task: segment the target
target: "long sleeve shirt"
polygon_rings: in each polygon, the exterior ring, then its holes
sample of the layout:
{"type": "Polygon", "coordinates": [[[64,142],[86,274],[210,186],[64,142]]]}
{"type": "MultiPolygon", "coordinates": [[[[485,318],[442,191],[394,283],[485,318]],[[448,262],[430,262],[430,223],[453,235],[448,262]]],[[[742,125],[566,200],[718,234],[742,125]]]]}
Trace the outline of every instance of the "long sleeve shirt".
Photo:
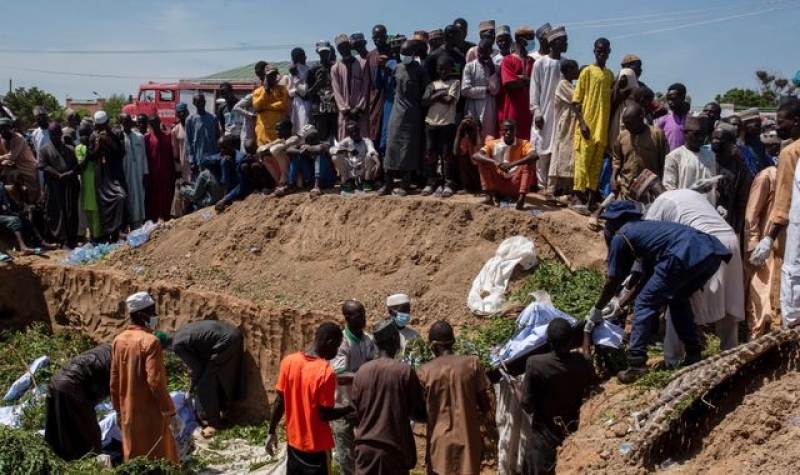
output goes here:
{"type": "Polygon", "coordinates": [[[185,126],[185,149],[186,159],[192,166],[196,166],[204,156],[219,152],[217,142],[220,136],[219,127],[215,116],[207,112],[203,114],[193,114],[186,119],[185,126]]]}

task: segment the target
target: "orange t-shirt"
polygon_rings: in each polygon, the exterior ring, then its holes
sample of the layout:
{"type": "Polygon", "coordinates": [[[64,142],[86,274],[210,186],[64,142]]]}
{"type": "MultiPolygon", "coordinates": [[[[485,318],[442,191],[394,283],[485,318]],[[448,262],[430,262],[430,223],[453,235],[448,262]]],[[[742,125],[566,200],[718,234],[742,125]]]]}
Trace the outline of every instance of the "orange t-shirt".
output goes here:
{"type": "Polygon", "coordinates": [[[335,446],[330,425],[319,418],[318,411],[320,407],[334,407],[335,403],[336,375],[328,362],[321,358],[307,355],[301,351],[285,357],[281,362],[276,390],[284,395],[286,426],[288,444],[295,449],[306,452],[317,452],[329,450],[335,446]]]}
{"type": "MultiPolygon", "coordinates": [[[[530,153],[534,148],[530,142],[526,140],[517,138],[513,144],[509,146],[505,142],[503,138],[493,140],[487,140],[483,149],[486,155],[498,163],[513,163],[520,160],[530,153]]],[[[502,176],[509,178],[515,174],[513,170],[507,173],[497,168],[497,173],[502,176]]]]}

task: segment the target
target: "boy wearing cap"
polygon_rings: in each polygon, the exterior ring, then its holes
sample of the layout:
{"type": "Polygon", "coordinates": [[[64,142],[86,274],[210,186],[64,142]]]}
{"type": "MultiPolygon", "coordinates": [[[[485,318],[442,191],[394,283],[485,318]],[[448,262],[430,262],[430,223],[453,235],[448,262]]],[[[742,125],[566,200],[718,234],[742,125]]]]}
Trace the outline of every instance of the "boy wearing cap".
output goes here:
{"type": "Polygon", "coordinates": [[[372,332],[378,351],[378,358],[365,364],[360,368],[353,381],[351,400],[359,422],[355,430],[356,474],[406,474],[417,464],[416,447],[410,421],[424,419],[424,399],[422,386],[413,368],[395,360],[400,348],[400,334],[393,320],[385,319],[373,326],[372,332]]]}
{"type": "Polygon", "coordinates": [[[138,292],[126,298],[126,305],[131,321],[131,325],[113,340],[110,382],[111,402],[118,415],[117,421],[122,434],[123,456],[125,461],[138,457],[145,457],[151,460],[168,460],[176,464],[180,464],[175,437],[182,433],[184,424],[179,416],[167,390],[167,381],[161,342],[152,334],[158,320],[154,299],[146,292],[138,292]]]}

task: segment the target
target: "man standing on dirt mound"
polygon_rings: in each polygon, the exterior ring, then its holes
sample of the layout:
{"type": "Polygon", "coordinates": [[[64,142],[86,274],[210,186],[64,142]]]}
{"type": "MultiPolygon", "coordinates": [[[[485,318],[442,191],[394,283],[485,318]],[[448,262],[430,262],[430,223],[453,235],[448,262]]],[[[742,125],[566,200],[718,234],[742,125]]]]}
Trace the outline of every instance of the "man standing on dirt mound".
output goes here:
{"type": "Polygon", "coordinates": [[[629,369],[620,372],[617,377],[621,383],[629,385],[647,373],[647,345],[651,340],[652,320],[658,317],[664,306],[668,306],[675,331],[687,350],[684,364],[691,365],[701,360],[701,346],[697,335],[694,314],[690,301],[691,295],[702,287],[715,274],[721,263],[731,261],[731,253],[717,238],[681,224],[666,222],[641,220],[639,205],[631,201],[617,201],[610,204],[600,218],[606,220],[606,230],[610,238],[606,283],[598,300],[586,318],[584,349],[587,355],[594,325],[603,321],[603,309],[609,304],[626,277],[631,274],[631,283],[626,287],[633,290],[609,308],[610,314],[616,314],[618,308],[623,308],[636,298],[628,354],[629,369]]]}
{"type": "Polygon", "coordinates": [[[281,361],[272,413],[265,448],[270,457],[275,455],[278,442],[276,430],[281,419],[286,413],[287,455],[286,474],[330,475],[330,451],[334,446],[333,434],[328,422],[352,415],[354,411],[351,406],[335,406],[336,375],[328,362],[335,357],[343,339],[342,329],[334,323],[326,322],[318,327],[311,349],[290,354],[281,361]]]}
{"type": "Polygon", "coordinates": [[[181,434],[185,425],[178,415],[167,389],[167,381],[161,344],[153,332],[158,320],[156,313],[155,302],[147,292],[139,292],[127,297],[126,304],[132,324],[113,340],[110,384],[112,405],[119,415],[117,419],[122,435],[124,461],[139,457],[145,457],[151,460],[166,459],[176,464],[180,463],[174,434],[181,434]]]}

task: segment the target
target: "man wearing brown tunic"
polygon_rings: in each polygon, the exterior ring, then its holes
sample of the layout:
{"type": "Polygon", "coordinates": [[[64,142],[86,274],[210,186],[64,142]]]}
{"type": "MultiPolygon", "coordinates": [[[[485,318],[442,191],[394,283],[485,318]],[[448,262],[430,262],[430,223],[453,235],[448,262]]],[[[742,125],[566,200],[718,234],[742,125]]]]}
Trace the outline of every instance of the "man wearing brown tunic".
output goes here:
{"type": "Polygon", "coordinates": [[[50,234],[55,238],[60,245],[71,248],[76,245],[79,221],[78,212],[78,200],[80,189],[80,184],[77,174],[78,162],[73,148],[65,144],[62,139],[61,124],[55,121],[49,125],[50,142],[43,145],[39,152],[39,168],[43,171],[45,180],[45,215],[50,234]]]}
{"type": "Polygon", "coordinates": [[[638,105],[634,104],[626,107],[622,118],[625,129],[620,132],[619,139],[615,141],[613,152],[611,190],[615,193],[619,192],[623,196],[627,195],[634,180],[643,171],[647,169],[659,176],[663,176],[664,166],[666,156],[669,152],[669,145],[663,131],[657,127],[647,125],[644,121],[644,110],[638,105]]]}
{"type": "Polygon", "coordinates": [[[393,319],[385,319],[373,326],[373,337],[378,350],[378,358],[363,365],[356,374],[352,385],[351,402],[355,408],[359,422],[355,432],[356,446],[356,475],[407,475],[417,462],[415,442],[410,423],[410,419],[424,419],[423,389],[413,368],[394,359],[400,347],[400,333],[393,319]]]}
{"type": "Polygon", "coordinates": [[[475,357],[455,355],[453,351],[455,340],[453,329],[446,321],[438,321],[432,325],[429,334],[429,342],[436,358],[419,369],[418,376],[424,388],[427,413],[427,440],[426,463],[429,475],[480,475],[483,442],[480,429],[480,416],[475,412],[486,413],[489,409],[488,391],[491,383],[475,357]]]}

